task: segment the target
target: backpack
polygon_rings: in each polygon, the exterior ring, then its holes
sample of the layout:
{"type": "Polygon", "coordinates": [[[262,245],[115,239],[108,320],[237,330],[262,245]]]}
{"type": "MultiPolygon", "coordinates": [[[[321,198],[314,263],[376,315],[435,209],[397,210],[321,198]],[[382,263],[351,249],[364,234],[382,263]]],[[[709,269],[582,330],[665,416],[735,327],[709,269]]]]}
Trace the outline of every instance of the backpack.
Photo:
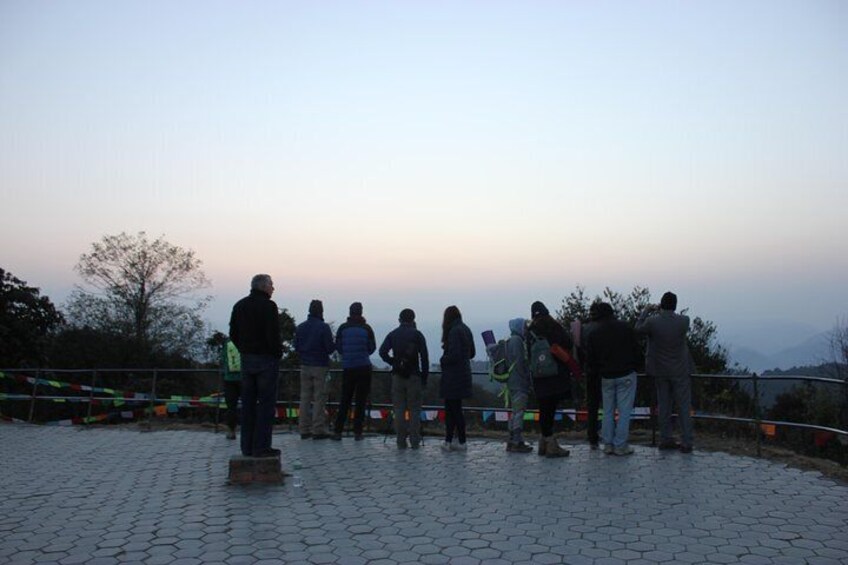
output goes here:
{"type": "Polygon", "coordinates": [[[507,346],[508,340],[504,339],[488,347],[487,351],[489,358],[489,373],[490,379],[500,383],[504,383],[508,381],[516,363],[509,363],[508,357],[507,346]]]}
{"type": "Polygon", "coordinates": [[[541,378],[558,376],[558,366],[552,353],[550,343],[546,338],[538,336],[533,332],[530,332],[531,339],[530,358],[530,370],[534,378],[541,378]]]}
{"type": "Polygon", "coordinates": [[[408,377],[412,374],[417,372],[418,368],[418,346],[415,340],[410,340],[405,346],[401,352],[395,356],[393,366],[393,372],[403,377],[408,377]]]}

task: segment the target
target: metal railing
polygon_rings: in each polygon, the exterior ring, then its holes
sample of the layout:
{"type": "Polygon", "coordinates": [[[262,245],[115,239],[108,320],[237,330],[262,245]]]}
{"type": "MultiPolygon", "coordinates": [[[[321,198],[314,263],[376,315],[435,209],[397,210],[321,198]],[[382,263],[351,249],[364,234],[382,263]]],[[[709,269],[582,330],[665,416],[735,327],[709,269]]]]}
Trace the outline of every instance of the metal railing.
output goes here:
{"type": "MultiPolygon", "coordinates": [[[[99,403],[126,403],[144,406],[143,412],[149,426],[152,421],[157,404],[198,405],[213,407],[216,430],[220,420],[220,411],[222,403],[223,373],[218,369],[163,369],[159,368],[113,369],[40,369],[0,369],[0,390],[9,389],[2,383],[11,381],[32,386],[27,393],[0,393],[0,401],[29,401],[27,422],[33,422],[37,401],[75,402],[87,404],[86,416],[81,423],[91,422],[93,406],[99,403]],[[165,395],[157,387],[161,385],[163,375],[184,375],[205,376],[208,382],[214,379],[218,389],[204,396],[165,395]],[[101,378],[117,376],[139,380],[139,376],[146,376],[150,382],[150,388],[144,392],[118,390],[113,387],[97,386],[101,378]],[[46,387],[69,389],[78,394],[38,394],[46,387]],[[76,384],[55,380],[78,376],[76,384]],[[85,384],[79,381],[90,375],[90,379],[85,384]]],[[[790,375],[762,377],[754,373],[746,375],[704,374],[691,375],[694,380],[731,380],[739,382],[751,382],[754,417],[744,417],[695,411],[692,416],[697,419],[753,425],[756,429],[757,451],[759,455],[762,441],[761,426],[768,425],[830,433],[848,438],[848,430],[804,422],[795,422],[762,418],[761,399],[762,382],[795,381],[824,384],[842,387],[842,401],[848,407],[848,382],[839,379],[790,375]]],[[[299,368],[280,368],[280,377],[285,379],[284,386],[278,386],[277,406],[289,408],[299,406],[293,386],[299,368]]],[[[652,432],[656,433],[656,403],[650,376],[639,375],[639,381],[650,385],[652,432]]],[[[468,405],[463,410],[474,413],[506,411],[500,407],[468,405]]],[[[368,408],[391,408],[390,402],[372,402],[368,408]]],[[[377,378],[390,376],[390,371],[386,369],[375,369],[374,374],[377,378]]],[[[342,374],[342,369],[329,369],[330,378],[337,378],[342,374]]],[[[429,411],[442,409],[441,405],[426,405],[421,408],[429,411]]],[[[475,377],[487,377],[487,373],[474,372],[475,377]]],[[[328,406],[338,406],[338,402],[328,402],[328,406]]],[[[439,376],[440,371],[432,371],[430,375],[439,376]]]]}

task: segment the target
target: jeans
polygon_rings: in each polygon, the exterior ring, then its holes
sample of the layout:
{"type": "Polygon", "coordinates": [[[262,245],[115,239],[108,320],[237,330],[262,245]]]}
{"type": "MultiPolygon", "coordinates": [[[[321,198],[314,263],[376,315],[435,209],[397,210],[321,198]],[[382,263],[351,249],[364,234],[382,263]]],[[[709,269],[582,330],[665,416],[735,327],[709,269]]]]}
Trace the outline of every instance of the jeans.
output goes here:
{"type": "Polygon", "coordinates": [[[327,399],[327,392],[326,379],[328,372],[328,367],[320,366],[302,366],[300,376],[300,399],[299,430],[301,434],[327,435],[327,421],[325,408],[327,399]]]}
{"type": "Polygon", "coordinates": [[[238,403],[241,393],[241,380],[231,380],[233,381],[224,380],[224,394],[226,409],[226,426],[231,430],[235,430],[238,422],[238,403]]]}
{"type": "Polygon", "coordinates": [[[462,399],[445,399],[444,403],[446,419],[445,422],[445,442],[451,443],[456,432],[460,444],[466,443],[466,424],[462,408],[462,399]]]}
{"type": "Polygon", "coordinates": [[[421,425],[420,415],[422,402],[422,390],[423,386],[421,377],[415,374],[405,377],[392,373],[392,397],[395,425],[397,433],[397,445],[406,447],[406,440],[409,436],[411,444],[417,447],[422,439],[420,433],[421,425]],[[410,421],[404,419],[407,409],[410,413],[410,421]]]}
{"type": "Polygon", "coordinates": [[[681,430],[681,444],[690,448],[693,444],[693,427],[691,415],[691,383],[689,375],[676,377],[655,377],[657,390],[659,429],[661,442],[673,442],[671,417],[672,409],[672,398],[676,407],[681,430]]]}
{"type": "Polygon", "coordinates": [[[241,391],[242,409],[242,424],[240,438],[240,445],[243,456],[251,456],[271,448],[273,423],[275,416],[275,409],[279,368],[279,360],[272,355],[243,354],[241,359],[242,377],[241,391]]]}
{"type": "Polygon", "coordinates": [[[597,376],[593,377],[587,375],[586,382],[587,410],[587,438],[590,443],[596,445],[599,443],[598,422],[598,414],[602,396],[601,378],[597,376]]]}
{"type": "Polygon", "coordinates": [[[512,415],[509,424],[510,441],[514,443],[519,443],[523,442],[523,424],[524,416],[528,401],[528,395],[524,392],[510,392],[512,415]]]}
{"type": "Polygon", "coordinates": [[[630,420],[637,387],[637,376],[634,371],[629,374],[618,378],[602,378],[603,408],[604,412],[601,432],[604,444],[619,448],[625,447],[628,442],[630,420]],[[616,409],[618,413],[618,422],[614,421],[616,409]]]}
{"type": "Polygon", "coordinates": [[[355,395],[356,404],[354,418],[354,432],[357,436],[363,433],[364,414],[371,383],[372,367],[367,366],[352,368],[343,370],[342,396],[334,427],[335,433],[341,433],[355,395]]]}

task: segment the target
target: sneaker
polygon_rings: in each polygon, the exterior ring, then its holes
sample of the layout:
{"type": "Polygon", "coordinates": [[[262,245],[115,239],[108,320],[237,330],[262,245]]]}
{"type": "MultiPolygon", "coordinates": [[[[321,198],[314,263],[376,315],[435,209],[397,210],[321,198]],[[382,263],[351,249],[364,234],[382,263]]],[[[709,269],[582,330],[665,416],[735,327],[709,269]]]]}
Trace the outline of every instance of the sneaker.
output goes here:
{"type": "Polygon", "coordinates": [[[450,445],[450,449],[454,451],[467,451],[467,444],[465,443],[459,443],[458,440],[454,440],[450,445]]]}
{"type": "Polygon", "coordinates": [[[449,452],[452,451],[452,443],[446,441],[441,444],[441,450],[445,452],[449,452]]]}
{"type": "Polygon", "coordinates": [[[330,435],[325,433],[322,433],[318,434],[314,434],[312,437],[313,440],[322,440],[330,438],[330,435]]]}
{"type": "Polygon", "coordinates": [[[231,429],[227,431],[226,435],[226,439],[231,440],[235,440],[236,438],[236,434],[234,429],[231,429]]]}
{"type": "Polygon", "coordinates": [[[668,440],[666,441],[662,441],[658,446],[658,450],[676,450],[680,448],[680,445],[676,441],[672,440],[668,440]]]}
{"type": "Polygon", "coordinates": [[[693,450],[692,446],[685,445],[681,445],[679,449],[681,453],[686,454],[691,454],[693,450]]]}
{"type": "Polygon", "coordinates": [[[300,439],[303,440],[307,440],[312,438],[312,434],[310,433],[301,433],[300,435],[300,439]]]}
{"type": "Polygon", "coordinates": [[[614,448],[613,453],[618,456],[625,456],[630,455],[634,453],[634,448],[629,445],[625,445],[618,448],[614,448]]]}
{"type": "Polygon", "coordinates": [[[603,449],[603,453],[607,455],[610,455],[614,453],[614,448],[612,444],[605,444],[603,449]]]}
{"type": "MultiPolygon", "coordinates": [[[[341,433],[337,432],[335,432],[330,435],[330,439],[336,441],[341,441],[342,437],[341,433]]],[[[314,438],[317,439],[319,438],[314,438]]]]}

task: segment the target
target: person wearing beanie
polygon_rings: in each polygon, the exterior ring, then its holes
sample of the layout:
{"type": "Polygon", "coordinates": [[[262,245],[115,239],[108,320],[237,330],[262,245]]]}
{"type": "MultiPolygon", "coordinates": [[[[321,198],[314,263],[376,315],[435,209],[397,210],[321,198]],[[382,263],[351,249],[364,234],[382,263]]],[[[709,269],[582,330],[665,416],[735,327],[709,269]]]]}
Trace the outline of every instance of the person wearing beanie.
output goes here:
{"type": "Polygon", "coordinates": [[[416,329],[415,314],[412,309],[406,308],[399,313],[399,326],[388,334],[379,348],[379,354],[382,360],[392,367],[392,378],[391,391],[397,445],[398,449],[419,449],[421,441],[421,427],[420,416],[423,390],[429,373],[429,360],[426,340],[421,332],[416,329]],[[407,411],[410,416],[409,422],[405,419],[407,411]]]}
{"type": "Polygon", "coordinates": [[[462,407],[462,400],[472,396],[472,382],[471,361],[476,353],[473,337],[469,327],[463,323],[460,310],[455,306],[448,306],[444,312],[442,328],[442,340],[443,354],[440,360],[441,371],[440,394],[444,401],[446,418],[445,423],[445,442],[442,447],[445,451],[466,451],[466,424],[462,407]]]}
{"type": "Polygon", "coordinates": [[[535,344],[542,345],[546,341],[549,346],[558,345],[567,351],[571,351],[573,346],[572,339],[565,330],[550,314],[546,306],[539,300],[531,305],[531,323],[527,330],[527,349],[533,385],[539,405],[541,437],[538,449],[539,456],[554,457],[563,457],[569,455],[569,451],[561,447],[553,434],[553,426],[557,405],[564,400],[571,397],[571,373],[567,365],[551,354],[548,348],[544,353],[556,363],[553,374],[542,373],[541,364],[537,364],[533,354],[535,344]]]}
{"type": "Polygon", "coordinates": [[[323,319],[323,303],[319,300],[312,300],[309,306],[308,319],[297,326],[295,336],[295,350],[299,355],[301,363],[299,429],[302,439],[310,439],[319,440],[329,438],[325,408],[327,397],[326,381],[329,368],[329,355],[335,351],[331,328],[323,319]]]}
{"type": "Polygon", "coordinates": [[[249,457],[279,457],[281,451],[271,447],[280,359],[282,355],[282,341],[280,336],[279,313],[277,306],[271,299],[274,289],[273,281],[268,274],[257,274],[252,278],[250,294],[236,303],[232,310],[229,326],[230,337],[240,355],[242,416],[240,435],[240,446],[242,454],[249,457]]]}
{"type": "Polygon", "coordinates": [[[336,334],[335,346],[342,358],[343,376],[341,401],[339,406],[331,439],[341,440],[344,424],[355,395],[356,403],[354,418],[354,436],[357,441],[363,439],[363,427],[366,404],[371,385],[372,369],[370,356],[376,349],[374,332],[363,316],[363,308],[361,303],[355,302],[350,306],[347,321],[340,326],[336,334]]]}
{"type": "Polygon", "coordinates": [[[671,292],[666,292],[662,297],[659,305],[650,305],[645,308],[638,319],[635,328],[636,332],[647,336],[648,342],[646,357],[646,373],[656,382],[660,436],[659,450],[678,449],[684,453],[691,453],[693,448],[693,430],[691,414],[691,385],[692,361],[687,342],[687,335],[690,325],[688,316],[675,313],[677,305],[677,296],[671,292]],[[681,444],[677,443],[673,437],[671,420],[672,402],[676,405],[681,434],[681,444]]]}
{"type": "Polygon", "coordinates": [[[637,387],[637,371],[641,357],[640,347],[634,330],[629,324],[616,318],[612,306],[604,302],[599,302],[592,305],[591,313],[595,326],[587,337],[586,342],[587,367],[590,378],[601,381],[603,402],[603,419],[602,434],[605,454],[629,455],[635,452],[628,442],[630,420],[637,387]],[[614,420],[617,411],[618,421],[614,420]]]}
{"type": "Polygon", "coordinates": [[[507,451],[517,453],[529,453],[533,451],[533,447],[525,442],[523,436],[523,427],[524,415],[528,402],[531,383],[528,363],[526,355],[525,334],[526,320],[522,318],[516,318],[508,321],[510,335],[506,347],[507,364],[511,369],[507,385],[511,407],[512,416],[509,422],[509,439],[507,443],[507,451]]]}

